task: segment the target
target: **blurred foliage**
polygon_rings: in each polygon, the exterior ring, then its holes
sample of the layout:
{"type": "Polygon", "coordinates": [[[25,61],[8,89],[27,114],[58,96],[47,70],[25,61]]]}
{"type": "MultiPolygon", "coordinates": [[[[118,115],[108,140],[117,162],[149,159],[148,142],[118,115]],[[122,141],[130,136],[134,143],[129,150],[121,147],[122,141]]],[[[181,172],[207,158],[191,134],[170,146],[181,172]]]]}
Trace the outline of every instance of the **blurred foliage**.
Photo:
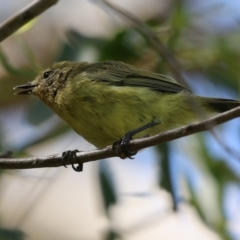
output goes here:
{"type": "Polygon", "coordinates": [[[0,228],[0,239],[3,240],[21,240],[25,239],[25,235],[22,231],[9,229],[0,228]]]}
{"type": "MultiPolygon", "coordinates": [[[[100,186],[102,196],[104,203],[104,207],[106,214],[110,220],[110,207],[117,203],[117,196],[115,188],[113,182],[113,178],[109,171],[108,167],[105,162],[100,162],[98,170],[99,170],[99,174],[100,186]]],[[[114,231],[115,230],[110,228],[106,233],[105,236],[105,240],[111,240],[118,239],[119,235],[114,231]]]]}
{"type": "Polygon", "coordinates": [[[231,239],[227,227],[226,217],[224,213],[224,191],[225,185],[230,181],[240,181],[237,177],[229,167],[226,163],[224,159],[219,159],[211,155],[209,151],[207,151],[208,147],[206,144],[206,141],[204,141],[204,134],[198,134],[198,157],[202,160],[201,164],[203,164],[206,169],[204,173],[207,177],[212,179],[216,185],[216,190],[217,192],[215,202],[215,207],[217,210],[220,217],[217,221],[213,222],[209,220],[208,213],[204,211],[198,198],[197,190],[191,182],[191,179],[188,179],[188,187],[190,191],[191,195],[191,204],[194,205],[198,213],[201,218],[209,227],[220,235],[224,239],[231,239]]]}
{"type": "Polygon", "coordinates": [[[106,166],[104,168],[105,163],[104,162],[100,163],[99,172],[99,176],[101,191],[103,197],[105,210],[107,214],[109,210],[109,207],[117,203],[117,196],[115,191],[111,174],[110,175],[108,171],[105,170],[107,169],[106,166]]]}
{"type": "Polygon", "coordinates": [[[158,161],[161,169],[161,172],[159,181],[159,185],[165,189],[171,194],[173,202],[173,210],[176,211],[178,210],[178,200],[173,185],[173,178],[170,176],[172,175],[171,170],[171,159],[169,155],[170,155],[171,148],[170,144],[165,143],[160,145],[159,145],[155,148],[157,149],[159,153],[159,157],[158,161]]]}
{"type": "Polygon", "coordinates": [[[109,231],[105,238],[105,240],[112,240],[119,239],[119,235],[114,232],[110,231],[110,233],[109,231]]]}
{"type": "Polygon", "coordinates": [[[6,71],[9,75],[2,76],[0,80],[0,106],[3,105],[10,104],[16,101],[13,97],[13,90],[12,90],[14,86],[19,85],[20,81],[21,83],[25,81],[27,80],[25,79],[32,79],[35,75],[35,71],[30,68],[24,69],[18,69],[15,67],[9,62],[7,57],[2,48],[0,46],[0,62],[2,66],[6,71]]]}
{"type": "MultiPolygon", "coordinates": [[[[166,19],[161,19],[157,16],[147,21],[149,27],[158,34],[159,38],[164,41],[167,47],[173,52],[175,56],[181,63],[182,69],[185,73],[195,73],[202,77],[207,81],[223,86],[228,89],[237,94],[239,91],[239,86],[240,72],[238,66],[240,55],[240,50],[239,46],[240,36],[238,31],[233,31],[228,34],[210,34],[202,29],[198,29],[195,25],[191,23],[191,17],[186,6],[182,4],[182,1],[177,1],[166,19]]],[[[83,60],[82,58],[87,49],[92,50],[96,53],[96,60],[114,60],[123,61],[134,65],[138,67],[171,75],[166,69],[167,63],[162,61],[161,55],[152,48],[145,39],[135,30],[129,28],[117,32],[110,38],[106,39],[89,37],[85,36],[80,33],[70,29],[66,35],[68,41],[62,42],[55,57],[55,61],[67,60],[74,61],[83,60]]],[[[204,134],[200,134],[198,139],[199,151],[196,153],[201,160],[206,170],[203,175],[206,174],[214,180],[218,194],[215,200],[218,211],[221,218],[216,222],[209,222],[205,212],[202,207],[191,178],[185,176],[190,194],[190,204],[196,209],[201,219],[223,239],[232,239],[228,232],[227,223],[228,220],[223,210],[224,192],[227,182],[233,182],[239,185],[239,177],[227,163],[227,159],[218,159],[210,153],[207,145],[204,139],[204,134]]],[[[25,123],[35,126],[47,121],[52,117],[52,111],[41,103],[30,100],[25,98],[13,97],[12,87],[28,81],[34,77],[40,68],[37,59],[19,35],[19,43],[29,60],[29,68],[22,69],[18,69],[10,64],[6,55],[2,49],[0,49],[0,60],[1,64],[8,74],[1,79],[0,84],[0,105],[12,107],[23,103],[28,106],[25,110],[26,116],[25,123]]],[[[171,166],[172,168],[170,151],[173,151],[173,147],[168,144],[163,144],[157,147],[159,154],[159,166],[163,173],[160,177],[160,186],[166,189],[171,194],[173,201],[173,209],[178,210],[178,197],[173,186],[179,184],[173,184],[177,179],[172,175],[171,166]]],[[[109,207],[117,203],[117,195],[112,182],[112,176],[100,168],[99,175],[102,196],[106,213],[109,218],[109,207]]],[[[45,140],[62,133],[68,130],[68,127],[56,125],[56,128],[28,144],[29,145],[45,140]]],[[[4,145],[4,134],[2,134],[2,126],[0,121],[0,150],[5,152],[4,145]]],[[[106,234],[106,239],[116,239],[118,235],[111,230],[106,234]]],[[[20,235],[15,235],[10,238],[4,238],[0,230],[0,239],[21,239],[20,235]]],[[[195,81],[194,84],[200,84],[195,81]]]]}

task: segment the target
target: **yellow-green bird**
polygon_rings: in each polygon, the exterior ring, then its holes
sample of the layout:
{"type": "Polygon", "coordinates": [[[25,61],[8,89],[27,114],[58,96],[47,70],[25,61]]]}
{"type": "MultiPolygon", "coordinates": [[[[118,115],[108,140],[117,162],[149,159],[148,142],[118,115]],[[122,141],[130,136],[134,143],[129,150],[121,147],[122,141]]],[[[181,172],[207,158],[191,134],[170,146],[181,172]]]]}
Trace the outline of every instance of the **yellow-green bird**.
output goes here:
{"type": "Polygon", "coordinates": [[[122,138],[125,134],[133,130],[137,129],[137,133],[133,137],[141,137],[154,134],[190,123],[196,120],[201,119],[201,115],[206,117],[218,112],[222,112],[240,106],[240,102],[235,100],[202,97],[194,94],[186,87],[181,85],[171,78],[161,74],[138,69],[133,66],[117,61],[107,61],[95,63],[77,62],[56,62],[43,71],[30,83],[15,87],[20,90],[16,94],[32,94],[43,101],[47,105],[51,108],[70,126],[80,135],[98,148],[101,148],[111,144],[117,140],[122,138]]]}

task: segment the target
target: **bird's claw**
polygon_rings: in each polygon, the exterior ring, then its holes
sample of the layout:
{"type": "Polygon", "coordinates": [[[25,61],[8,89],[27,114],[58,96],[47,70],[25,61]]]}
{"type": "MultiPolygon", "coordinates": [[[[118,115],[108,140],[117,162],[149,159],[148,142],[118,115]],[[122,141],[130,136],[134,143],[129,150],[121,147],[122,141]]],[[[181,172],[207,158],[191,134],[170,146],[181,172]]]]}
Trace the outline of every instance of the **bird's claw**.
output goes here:
{"type": "MultiPolygon", "coordinates": [[[[76,153],[79,152],[77,149],[75,150],[69,150],[62,153],[62,162],[63,166],[67,168],[66,163],[65,165],[65,161],[71,159],[69,160],[77,158],[76,157],[76,153]]],[[[80,172],[83,170],[83,163],[78,163],[77,167],[76,168],[72,162],[72,167],[75,171],[80,172]]]]}
{"type": "Polygon", "coordinates": [[[118,140],[113,143],[113,149],[117,151],[119,155],[120,158],[125,159],[125,158],[134,159],[134,157],[133,156],[137,154],[137,151],[130,151],[128,147],[129,143],[132,138],[132,135],[128,133],[124,136],[124,137],[118,140]]]}

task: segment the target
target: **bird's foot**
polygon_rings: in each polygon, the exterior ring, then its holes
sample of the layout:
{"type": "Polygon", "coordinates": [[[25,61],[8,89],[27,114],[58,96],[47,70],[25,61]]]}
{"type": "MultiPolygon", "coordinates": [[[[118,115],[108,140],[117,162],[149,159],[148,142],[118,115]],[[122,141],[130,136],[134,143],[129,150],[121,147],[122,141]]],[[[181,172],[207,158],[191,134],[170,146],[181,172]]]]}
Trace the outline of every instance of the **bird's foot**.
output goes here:
{"type": "Polygon", "coordinates": [[[114,150],[118,152],[120,158],[125,159],[125,158],[134,159],[133,156],[137,154],[137,151],[130,151],[128,146],[130,141],[132,138],[132,134],[130,133],[126,133],[124,137],[114,142],[112,147],[113,147],[114,150]]]}
{"type": "Polygon", "coordinates": [[[113,144],[113,150],[117,151],[120,157],[123,159],[128,158],[133,159],[135,158],[131,157],[137,154],[137,151],[131,152],[128,148],[129,143],[133,136],[140,132],[141,132],[154,126],[161,123],[161,121],[158,121],[154,120],[149,123],[138,128],[132,130],[126,133],[124,137],[119,140],[115,141],[113,144]]]}
{"type": "MultiPolygon", "coordinates": [[[[75,150],[69,150],[62,153],[62,162],[63,166],[67,168],[66,164],[65,166],[65,161],[67,160],[76,159],[76,155],[78,151],[79,152],[77,149],[75,150]]],[[[76,168],[72,162],[72,167],[75,171],[79,172],[83,171],[83,163],[78,163],[77,167],[76,168]]]]}

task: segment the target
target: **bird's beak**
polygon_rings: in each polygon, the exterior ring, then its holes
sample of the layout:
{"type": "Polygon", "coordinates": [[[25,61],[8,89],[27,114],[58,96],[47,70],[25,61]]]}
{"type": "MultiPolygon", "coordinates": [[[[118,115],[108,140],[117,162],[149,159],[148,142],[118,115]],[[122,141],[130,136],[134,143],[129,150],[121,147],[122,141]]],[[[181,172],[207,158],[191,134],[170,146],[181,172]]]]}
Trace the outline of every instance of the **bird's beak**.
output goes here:
{"type": "Polygon", "coordinates": [[[30,94],[32,94],[32,90],[37,86],[39,85],[35,84],[27,83],[29,84],[20,85],[13,88],[13,90],[21,90],[17,92],[16,91],[15,95],[30,94]]]}

